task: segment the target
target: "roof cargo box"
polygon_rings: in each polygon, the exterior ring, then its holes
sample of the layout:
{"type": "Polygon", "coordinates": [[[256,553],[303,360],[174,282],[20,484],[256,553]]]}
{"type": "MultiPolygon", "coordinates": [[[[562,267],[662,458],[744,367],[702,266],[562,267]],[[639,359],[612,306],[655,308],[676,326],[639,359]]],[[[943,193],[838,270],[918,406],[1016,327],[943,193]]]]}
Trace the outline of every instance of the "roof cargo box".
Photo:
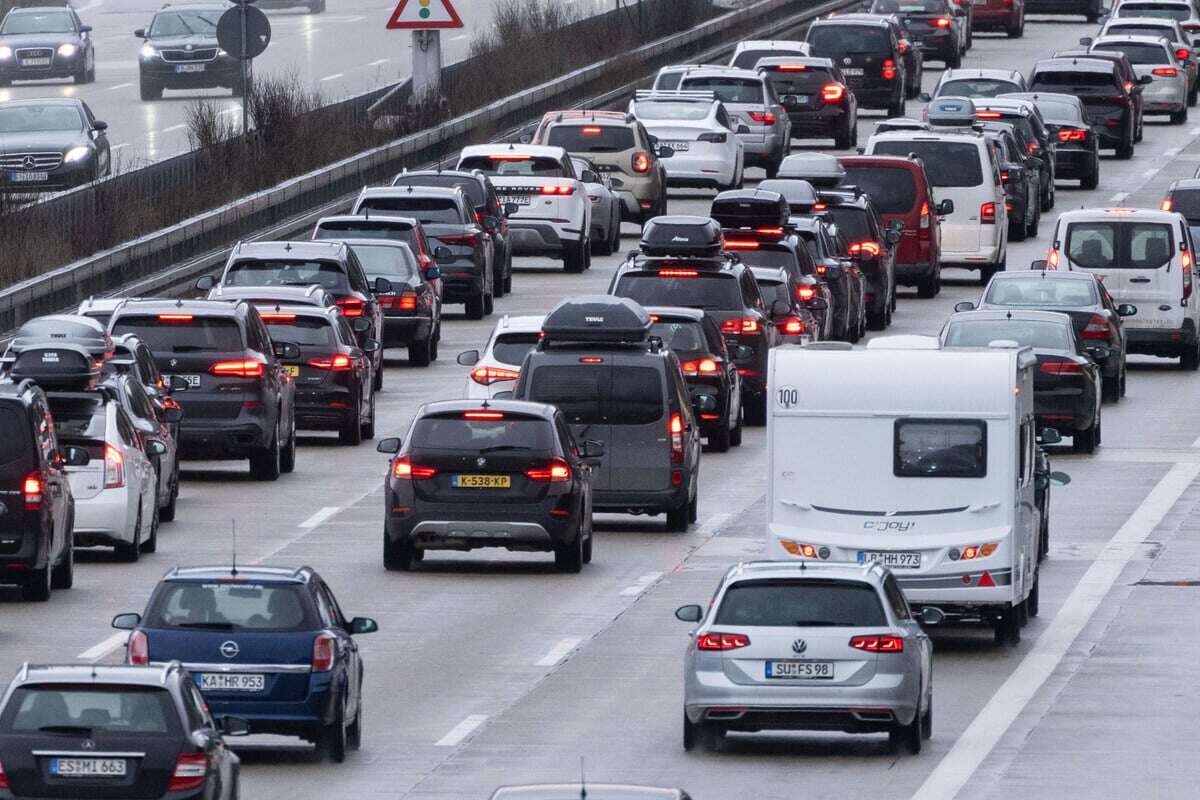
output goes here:
{"type": "Polygon", "coordinates": [[[786,179],[778,179],[769,179],[761,181],[758,187],[759,191],[769,191],[779,193],[788,205],[790,213],[797,214],[810,214],[813,206],[820,201],[813,185],[806,180],[790,178],[786,179]]]}
{"type": "Polygon", "coordinates": [[[648,312],[633,300],[606,295],[588,295],[565,300],[553,309],[544,320],[542,328],[544,344],[579,342],[621,344],[640,344],[648,341],[652,320],[648,312]]]}
{"type": "Polygon", "coordinates": [[[47,344],[26,347],[18,353],[11,353],[4,361],[10,365],[9,376],[15,380],[31,379],[45,389],[85,389],[94,387],[100,375],[100,362],[92,358],[88,350],[76,344],[47,344]]]}
{"type": "Polygon", "coordinates": [[[710,213],[723,229],[760,228],[782,228],[787,226],[789,214],[789,203],[778,191],[750,190],[736,190],[721,192],[713,200],[710,213]]]}
{"type": "Polygon", "coordinates": [[[937,97],[928,104],[927,117],[930,126],[949,127],[970,127],[976,122],[976,109],[972,100],[968,97],[954,96],[937,97]]]}
{"type": "Polygon", "coordinates": [[[724,244],[720,225],[713,219],[695,216],[658,216],[644,223],[640,246],[641,251],[647,255],[713,258],[719,256],[724,244]]]}
{"type": "Polygon", "coordinates": [[[845,170],[835,156],[818,153],[802,153],[785,156],[777,172],[777,178],[800,178],[808,181],[816,188],[832,188],[838,186],[845,177],[845,170]]]}
{"type": "Polygon", "coordinates": [[[112,357],[113,343],[104,325],[92,318],[79,315],[49,315],[30,320],[20,327],[9,345],[9,353],[16,354],[31,346],[70,344],[83,348],[93,359],[102,360],[112,357]]]}

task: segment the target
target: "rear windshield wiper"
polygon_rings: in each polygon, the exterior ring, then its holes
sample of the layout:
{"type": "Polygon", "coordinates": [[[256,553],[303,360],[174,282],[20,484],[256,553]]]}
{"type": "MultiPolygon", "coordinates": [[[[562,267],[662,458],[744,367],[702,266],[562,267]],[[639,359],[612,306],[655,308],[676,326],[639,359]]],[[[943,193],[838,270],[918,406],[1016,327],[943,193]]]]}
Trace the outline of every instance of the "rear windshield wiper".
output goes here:
{"type": "Polygon", "coordinates": [[[89,726],[75,725],[47,725],[38,728],[38,732],[71,735],[78,735],[90,738],[92,734],[93,728],[89,726]]]}
{"type": "Polygon", "coordinates": [[[482,448],[478,451],[481,453],[487,453],[503,451],[528,451],[533,449],[532,447],[521,445],[506,444],[504,445],[496,445],[482,448]]]}
{"type": "Polygon", "coordinates": [[[842,623],[825,620],[799,620],[794,623],[795,626],[800,627],[838,627],[842,625],[842,623]]]}
{"type": "Polygon", "coordinates": [[[199,629],[226,630],[234,630],[237,626],[229,622],[186,622],[177,624],[173,627],[199,629]]]}

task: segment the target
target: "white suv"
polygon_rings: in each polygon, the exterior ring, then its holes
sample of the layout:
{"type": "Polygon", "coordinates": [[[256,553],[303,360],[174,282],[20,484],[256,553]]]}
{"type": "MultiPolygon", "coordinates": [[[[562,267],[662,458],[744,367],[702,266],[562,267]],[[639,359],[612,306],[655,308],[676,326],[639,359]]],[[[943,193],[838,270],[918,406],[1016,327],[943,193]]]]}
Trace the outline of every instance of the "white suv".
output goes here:
{"type": "Polygon", "coordinates": [[[1179,213],[1129,208],[1069,210],[1058,218],[1047,260],[1046,269],[1087,271],[1098,275],[1116,303],[1128,303],[1137,307],[1137,313],[1124,319],[1128,352],[1179,358],[1182,369],[1200,369],[1200,298],[1195,295],[1196,268],[1194,247],[1186,219],[1179,213]]]}
{"type": "Polygon", "coordinates": [[[568,152],[561,147],[515,144],[490,144],[465,147],[455,169],[468,171],[477,169],[489,176],[508,212],[508,228],[514,254],[547,256],[561,259],[567,272],[578,273],[590,266],[590,248],[591,208],[586,190],[576,174],[568,152]]]}
{"type": "Polygon", "coordinates": [[[525,355],[536,346],[540,338],[544,315],[505,316],[497,323],[483,350],[471,350],[461,353],[457,360],[460,365],[472,367],[465,383],[463,396],[469,399],[490,399],[502,392],[510,392],[514,389],[525,355]]]}

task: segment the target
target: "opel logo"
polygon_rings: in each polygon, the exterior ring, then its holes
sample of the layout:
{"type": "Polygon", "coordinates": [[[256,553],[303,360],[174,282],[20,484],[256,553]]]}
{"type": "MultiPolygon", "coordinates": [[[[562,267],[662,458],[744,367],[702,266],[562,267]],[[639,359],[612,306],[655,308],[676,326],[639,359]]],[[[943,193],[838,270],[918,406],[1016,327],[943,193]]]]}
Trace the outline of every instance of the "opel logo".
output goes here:
{"type": "Polygon", "coordinates": [[[487,463],[486,459],[482,457],[476,458],[476,463],[478,467],[485,467],[487,463]]]}
{"type": "Polygon", "coordinates": [[[240,646],[234,641],[230,640],[222,643],[219,649],[222,655],[227,658],[234,658],[240,653],[240,646]]]}
{"type": "Polygon", "coordinates": [[[96,743],[92,740],[86,739],[81,742],[81,747],[83,750],[94,751],[96,748],[96,743]]]}
{"type": "Polygon", "coordinates": [[[22,167],[27,170],[31,170],[35,169],[37,165],[35,160],[33,156],[25,156],[22,161],[22,167]]]}
{"type": "Polygon", "coordinates": [[[791,646],[794,653],[799,654],[805,653],[807,649],[807,645],[805,639],[796,639],[791,646]]]}

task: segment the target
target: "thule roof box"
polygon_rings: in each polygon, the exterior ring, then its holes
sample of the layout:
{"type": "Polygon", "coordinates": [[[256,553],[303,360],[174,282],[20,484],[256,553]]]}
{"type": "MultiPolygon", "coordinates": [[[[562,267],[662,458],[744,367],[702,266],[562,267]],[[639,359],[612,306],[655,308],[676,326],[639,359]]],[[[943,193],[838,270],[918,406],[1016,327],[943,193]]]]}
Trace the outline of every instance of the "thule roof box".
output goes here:
{"type": "Polygon", "coordinates": [[[809,214],[819,199],[815,189],[807,180],[792,178],[778,178],[760,181],[757,188],[761,191],[769,191],[779,193],[787,203],[791,213],[800,214],[809,214]]]}
{"type": "Polygon", "coordinates": [[[972,127],[976,120],[976,108],[971,98],[960,96],[945,96],[935,98],[928,104],[927,117],[930,126],[947,127],[972,127]]]}
{"type": "Polygon", "coordinates": [[[95,360],[103,360],[112,356],[113,342],[106,329],[100,322],[87,316],[62,314],[38,317],[28,321],[18,329],[8,348],[9,353],[15,354],[31,346],[68,343],[81,347],[95,360]]]}
{"type": "Polygon", "coordinates": [[[777,172],[777,178],[799,178],[809,181],[815,188],[834,188],[845,178],[845,170],[835,156],[818,153],[802,153],[790,155],[784,158],[777,172]]]}
{"type": "Polygon", "coordinates": [[[604,295],[588,295],[565,300],[557,305],[546,317],[542,326],[542,338],[538,347],[547,348],[555,345],[575,343],[623,345],[647,345],[653,320],[642,306],[630,299],[604,295]]]}
{"type": "Polygon", "coordinates": [[[654,217],[644,224],[639,247],[644,254],[654,256],[668,256],[713,258],[719,255],[724,246],[721,227],[715,220],[706,217],[676,215],[654,217]]]}
{"type": "Polygon", "coordinates": [[[722,191],[713,200],[710,212],[713,219],[724,229],[781,229],[787,227],[790,209],[789,203],[780,192],[760,189],[722,191]]]}
{"type": "Polygon", "coordinates": [[[64,342],[60,344],[31,345],[17,352],[10,350],[3,360],[9,376],[14,380],[32,380],[45,389],[87,389],[95,387],[100,375],[101,362],[93,358],[91,353],[83,346],[64,342]]]}

